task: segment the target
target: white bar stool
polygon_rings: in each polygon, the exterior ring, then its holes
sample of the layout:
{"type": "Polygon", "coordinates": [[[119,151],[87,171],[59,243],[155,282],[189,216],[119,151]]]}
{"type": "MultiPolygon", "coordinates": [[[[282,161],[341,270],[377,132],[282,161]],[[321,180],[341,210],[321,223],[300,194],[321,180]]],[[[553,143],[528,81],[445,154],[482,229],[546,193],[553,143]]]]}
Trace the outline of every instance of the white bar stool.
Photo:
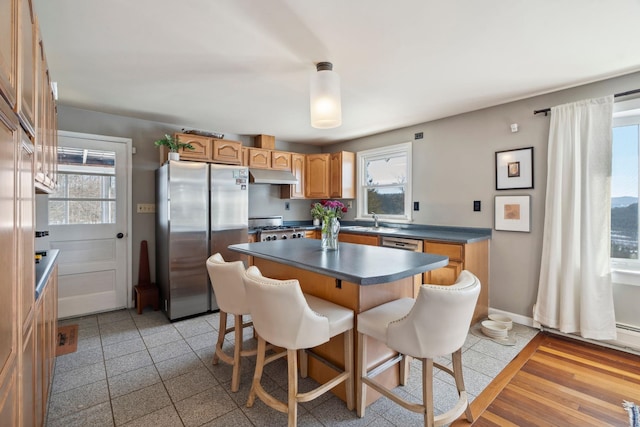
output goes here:
{"type": "Polygon", "coordinates": [[[424,413],[424,426],[437,426],[450,423],[466,412],[467,421],[472,422],[473,418],[464,385],[462,369],[461,350],[466,339],[481,286],[477,277],[466,270],[462,272],[453,286],[422,285],[416,300],[405,298],[389,302],[359,314],[357,319],[358,341],[358,358],[360,370],[357,380],[356,395],[358,416],[362,418],[365,414],[366,397],[366,385],[405,408],[418,413],[424,413]],[[372,378],[400,362],[400,381],[404,385],[408,376],[408,363],[411,357],[422,360],[422,380],[423,398],[421,404],[410,402],[400,397],[372,378]],[[445,413],[435,417],[433,410],[433,365],[454,377],[459,396],[458,400],[454,407],[445,413]],[[367,335],[386,344],[391,349],[398,352],[398,356],[368,371],[366,357],[367,351],[366,347],[367,335]],[[453,370],[434,362],[432,359],[452,353],[453,370]]]}
{"type": "Polygon", "coordinates": [[[353,337],[354,315],[352,310],[302,292],[298,280],[279,280],[263,277],[257,267],[253,266],[248,268],[244,276],[245,287],[255,329],[258,336],[258,350],[255,372],[250,393],[248,398],[247,407],[252,407],[256,396],[271,408],[288,414],[288,426],[297,426],[297,403],[311,401],[341,383],[345,382],[347,401],[347,406],[351,411],[354,407],[353,396],[354,392],[353,373],[353,337]],[[313,390],[303,393],[298,393],[297,351],[300,351],[301,376],[306,376],[307,350],[329,341],[333,337],[344,333],[344,351],[345,365],[343,371],[318,355],[312,355],[339,372],[336,376],[313,390]],[[288,399],[286,404],[278,400],[264,390],[260,383],[264,366],[269,363],[283,356],[287,356],[288,374],[288,399]],[[286,350],[265,358],[265,348],[266,342],[286,350]]]}
{"type": "Polygon", "coordinates": [[[243,328],[252,326],[252,322],[243,323],[243,316],[250,314],[245,291],[243,279],[245,268],[242,261],[225,262],[221,254],[217,252],[207,260],[206,264],[211,283],[220,309],[220,320],[217,341],[212,363],[217,365],[219,360],[233,366],[231,386],[231,391],[236,393],[239,389],[241,357],[256,355],[258,349],[248,350],[243,350],[243,328]],[[234,331],[235,342],[233,358],[222,350],[225,336],[234,331]],[[234,315],[234,327],[227,328],[227,314],[234,315]]]}

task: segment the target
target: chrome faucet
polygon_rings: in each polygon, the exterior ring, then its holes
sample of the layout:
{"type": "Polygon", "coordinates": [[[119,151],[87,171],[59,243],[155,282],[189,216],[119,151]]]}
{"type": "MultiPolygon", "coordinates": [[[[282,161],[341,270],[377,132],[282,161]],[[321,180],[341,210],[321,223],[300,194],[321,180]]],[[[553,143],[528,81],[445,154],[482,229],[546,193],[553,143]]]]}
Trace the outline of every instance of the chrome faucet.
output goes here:
{"type": "Polygon", "coordinates": [[[371,212],[373,220],[374,220],[374,227],[377,228],[379,227],[378,220],[378,215],[376,213],[372,212],[371,212]]]}

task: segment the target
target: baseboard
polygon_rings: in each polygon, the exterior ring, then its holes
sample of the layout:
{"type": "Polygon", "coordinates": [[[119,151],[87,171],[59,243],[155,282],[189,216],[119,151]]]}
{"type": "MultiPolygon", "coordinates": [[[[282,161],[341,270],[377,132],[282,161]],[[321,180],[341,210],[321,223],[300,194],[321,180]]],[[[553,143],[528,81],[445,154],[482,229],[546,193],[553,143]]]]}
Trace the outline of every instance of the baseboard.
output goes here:
{"type": "Polygon", "coordinates": [[[638,355],[640,355],[640,329],[630,325],[618,323],[616,328],[617,336],[617,340],[593,340],[584,338],[577,335],[564,333],[555,329],[544,327],[534,320],[533,318],[497,309],[489,308],[489,313],[505,315],[511,318],[513,322],[559,335],[568,337],[614,349],[638,355]]]}

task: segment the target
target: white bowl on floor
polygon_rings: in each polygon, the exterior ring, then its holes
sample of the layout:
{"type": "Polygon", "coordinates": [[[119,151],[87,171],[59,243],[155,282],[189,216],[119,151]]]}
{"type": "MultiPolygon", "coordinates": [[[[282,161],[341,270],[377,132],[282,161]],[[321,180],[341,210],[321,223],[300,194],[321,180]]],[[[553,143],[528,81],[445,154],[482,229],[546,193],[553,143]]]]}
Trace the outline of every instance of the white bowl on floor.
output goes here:
{"type": "Polygon", "coordinates": [[[489,314],[488,317],[492,321],[504,324],[507,328],[507,330],[511,330],[513,326],[511,318],[505,315],[499,314],[489,314]]]}
{"type": "Polygon", "coordinates": [[[491,320],[486,320],[481,323],[481,329],[484,334],[489,337],[494,338],[504,338],[508,337],[508,330],[506,326],[502,323],[491,320]]]}

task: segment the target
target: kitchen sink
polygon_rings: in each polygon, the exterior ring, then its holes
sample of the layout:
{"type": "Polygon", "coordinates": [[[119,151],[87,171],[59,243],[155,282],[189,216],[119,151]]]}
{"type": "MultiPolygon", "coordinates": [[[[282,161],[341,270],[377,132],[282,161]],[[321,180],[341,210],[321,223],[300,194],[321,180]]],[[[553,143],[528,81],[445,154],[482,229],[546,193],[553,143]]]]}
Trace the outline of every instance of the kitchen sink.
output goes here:
{"type": "Polygon", "coordinates": [[[391,233],[396,232],[400,229],[396,228],[386,227],[363,226],[362,226],[350,226],[342,228],[346,231],[357,231],[377,233],[391,233]]]}

